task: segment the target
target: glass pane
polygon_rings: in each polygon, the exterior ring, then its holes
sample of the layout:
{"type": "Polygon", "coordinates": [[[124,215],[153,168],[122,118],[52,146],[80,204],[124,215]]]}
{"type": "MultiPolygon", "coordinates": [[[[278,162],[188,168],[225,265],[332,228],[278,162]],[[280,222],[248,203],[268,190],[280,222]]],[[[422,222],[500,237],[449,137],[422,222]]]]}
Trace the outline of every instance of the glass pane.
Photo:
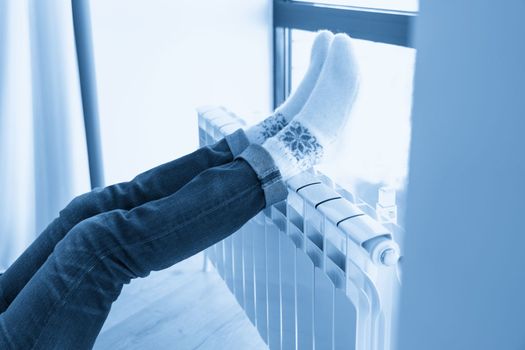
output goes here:
{"type": "Polygon", "coordinates": [[[319,0],[315,1],[301,0],[294,0],[301,2],[310,2],[320,4],[325,4],[358,7],[380,9],[401,11],[418,12],[418,0],[394,0],[396,1],[388,0],[319,0]]]}
{"type": "Polygon", "coordinates": [[[271,99],[271,55],[271,42],[268,38],[268,27],[271,23],[266,0],[232,0],[225,3],[221,1],[123,1],[91,0],[90,4],[100,117],[100,123],[106,183],[114,183],[128,180],[138,173],[191,152],[196,148],[198,139],[195,127],[197,121],[195,109],[203,105],[222,105],[255,123],[256,116],[268,112],[271,99]]]}
{"type": "MultiPolygon", "coordinates": [[[[371,206],[375,208],[379,199],[387,207],[392,200],[390,189],[395,190],[398,214],[403,215],[405,190],[407,177],[411,122],[410,117],[412,98],[412,85],[416,50],[403,47],[362,40],[354,40],[355,54],[360,68],[361,80],[360,90],[353,107],[349,122],[338,146],[338,153],[323,163],[318,169],[333,179],[340,185],[353,192],[371,206]]],[[[308,66],[311,45],[316,33],[306,31],[292,30],[292,90],[298,86],[308,66]]],[[[402,222],[402,217],[398,217],[398,221],[402,222]]]]}

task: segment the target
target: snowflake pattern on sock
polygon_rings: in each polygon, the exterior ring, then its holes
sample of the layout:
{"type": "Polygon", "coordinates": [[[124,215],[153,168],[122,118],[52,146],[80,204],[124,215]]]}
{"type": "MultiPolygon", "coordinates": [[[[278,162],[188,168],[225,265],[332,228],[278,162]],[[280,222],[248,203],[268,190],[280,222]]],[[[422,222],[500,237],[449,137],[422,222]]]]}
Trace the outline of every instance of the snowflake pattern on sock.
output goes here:
{"type": "Polygon", "coordinates": [[[288,126],[278,137],[281,142],[286,146],[298,163],[308,163],[312,165],[318,163],[321,159],[324,151],[322,146],[306,127],[296,121],[292,121],[288,126]]]}
{"type": "Polygon", "coordinates": [[[285,116],[281,113],[277,113],[265,119],[265,120],[260,123],[261,131],[261,135],[266,139],[274,136],[282,129],[286,126],[287,122],[285,116]]]}

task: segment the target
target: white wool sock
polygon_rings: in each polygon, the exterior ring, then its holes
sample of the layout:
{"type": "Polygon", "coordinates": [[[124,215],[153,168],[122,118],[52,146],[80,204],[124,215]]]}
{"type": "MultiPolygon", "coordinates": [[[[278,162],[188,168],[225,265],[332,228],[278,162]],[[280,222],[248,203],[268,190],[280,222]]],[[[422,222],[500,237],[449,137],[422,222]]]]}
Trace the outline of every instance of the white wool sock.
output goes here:
{"type": "Polygon", "coordinates": [[[352,51],[352,43],[350,37],[344,34],[337,34],[332,41],[329,52],[319,78],[307,102],[297,116],[276,135],[264,142],[263,146],[272,156],[285,180],[311,167],[319,162],[328,148],[336,141],[338,134],[344,127],[348,119],[349,113],[356,96],[359,84],[357,63],[352,51]]]}
{"type": "Polygon", "coordinates": [[[280,106],[275,110],[273,114],[261,122],[253,126],[246,130],[246,134],[251,143],[261,144],[267,139],[275,135],[285,126],[286,126],[301,109],[309,97],[315,85],[323,66],[332,40],[334,35],[330,31],[323,30],[318,33],[312,45],[310,63],[308,70],[294,93],[280,106]]]}

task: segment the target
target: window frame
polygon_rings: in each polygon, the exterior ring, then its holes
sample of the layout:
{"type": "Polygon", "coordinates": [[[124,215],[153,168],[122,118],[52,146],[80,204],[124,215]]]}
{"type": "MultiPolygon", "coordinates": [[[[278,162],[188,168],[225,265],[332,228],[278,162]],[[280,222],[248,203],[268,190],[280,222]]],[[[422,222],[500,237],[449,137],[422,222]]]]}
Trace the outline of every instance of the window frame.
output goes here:
{"type": "Polygon", "coordinates": [[[275,109],[284,102],[291,90],[291,30],[296,29],[314,31],[325,29],[335,32],[343,32],[355,38],[413,48],[412,29],[418,13],[414,12],[396,11],[336,5],[318,4],[314,2],[304,2],[284,0],[273,0],[273,63],[274,67],[273,82],[273,103],[275,109]]]}

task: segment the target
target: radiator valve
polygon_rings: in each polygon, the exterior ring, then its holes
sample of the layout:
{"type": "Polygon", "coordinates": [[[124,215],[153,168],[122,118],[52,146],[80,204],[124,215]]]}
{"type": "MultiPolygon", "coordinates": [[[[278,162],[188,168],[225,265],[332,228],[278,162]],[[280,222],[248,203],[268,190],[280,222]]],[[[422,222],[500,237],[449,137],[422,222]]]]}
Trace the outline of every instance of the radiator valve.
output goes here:
{"type": "Polygon", "coordinates": [[[375,245],[371,253],[371,257],[374,262],[379,265],[390,266],[396,265],[399,260],[400,256],[400,250],[398,244],[394,241],[390,239],[383,239],[375,245]]]}

